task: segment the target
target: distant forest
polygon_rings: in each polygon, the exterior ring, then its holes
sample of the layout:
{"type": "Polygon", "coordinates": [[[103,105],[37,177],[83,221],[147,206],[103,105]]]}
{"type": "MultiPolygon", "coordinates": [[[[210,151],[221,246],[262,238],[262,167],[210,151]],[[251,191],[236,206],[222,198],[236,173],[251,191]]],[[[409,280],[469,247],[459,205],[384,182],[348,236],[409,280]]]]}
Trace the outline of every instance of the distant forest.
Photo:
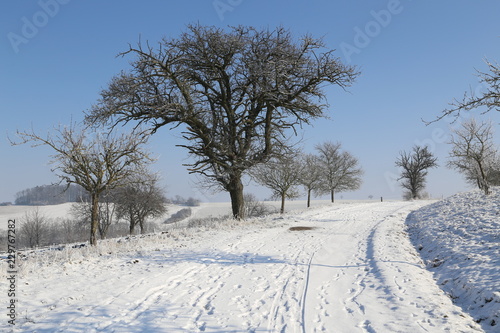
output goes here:
{"type": "Polygon", "coordinates": [[[72,184],[69,187],[65,185],[43,185],[30,188],[21,191],[16,194],[15,205],[51,205],[69,202],[79,202],[86,195],[86,191],[82,187],[72,184]]]}

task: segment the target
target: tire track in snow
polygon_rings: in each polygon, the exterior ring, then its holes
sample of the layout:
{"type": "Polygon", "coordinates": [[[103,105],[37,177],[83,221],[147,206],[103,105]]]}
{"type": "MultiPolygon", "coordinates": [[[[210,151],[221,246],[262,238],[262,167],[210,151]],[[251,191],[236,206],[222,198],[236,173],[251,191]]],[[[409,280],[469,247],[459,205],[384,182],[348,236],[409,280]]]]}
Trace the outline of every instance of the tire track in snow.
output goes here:
{"type": "Polygon", "coordinates": [[[275,294],[273,298],[267,329],[268,332],[277,332],[282,333],[287,331],[290,321],[293,323],[299,324],[300,317],[300,310],[301,306],[300,302],[297,298],[298,292],[298,286],[297,275],[300,275],[299,259],[305,250],[306,244],[302,244],[301,249],[296,252],[293,257],[289,259],[290,263],[284,265],[277,275],[274,276],[277,282],[276,284],[281,286],[275,294]]]}
{"type": "MultiPolygon", "coordinates": [[[[399,207],[388,212],[386,209],[376,209],[372,211],[372,215],[369,221],[365,219],[362,223],[367,227],[359,231],[356,238],[357,244],[357,250],[353,261],[347,262],[346,266],[351,266],[351,269],[355,269],[357,273],[351,274],[354,278],[350,288],[348,289],[347,296],[342,299],[343,309],[353,320],[358,322],[357,327],[363,331],[369,333],[374,332],[369,319],[366,319],[367,313],[366,302],[362,299],[367,292],[371,294],[375,291],[379,295],[381,289],[387,288],[387,283],[381,279],[379,275],[380,267],[378,267],[378,262],[375,257],[375,236],[381,224],[398,212],[402,210],[407,210],[411,204],[408,204],[403,207],[399,207]],[[373,276],[379,280],[374,282],[373,276]]],[[[386,289],[381,298],[386,297],[388,293],[386,289]]]]}
{"type": "Polygon", "coordinates": [[[308,263],[304,280],[303,292],[302,297],[300,302],[301,314],[301,323],[302,333],[306,333],[305,316],[306,306],[305,306],[309,283],[311,264],[315,253],[314,251],[311,255],[308,263]]]}

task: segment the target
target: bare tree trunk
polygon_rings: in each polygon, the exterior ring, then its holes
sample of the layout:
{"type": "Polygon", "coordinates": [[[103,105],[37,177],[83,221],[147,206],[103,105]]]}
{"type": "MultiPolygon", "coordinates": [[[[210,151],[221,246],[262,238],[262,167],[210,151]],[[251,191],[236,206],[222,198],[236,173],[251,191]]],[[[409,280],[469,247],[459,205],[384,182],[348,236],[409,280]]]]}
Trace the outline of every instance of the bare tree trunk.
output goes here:
{"type": "Polygon", "coordinates": [[[99,195],[96,193],[92,193],[91,196],[91,218],[90,239],[90,245],[97,245],[97,240],[96,236],[99,224],[99,195]]]}
{"type": "Polygon", "coordinates": [[[307,205],[307,209],[308,208],[310,207],[311,195],[311,189],[308,189],[307,205]]]}
{"type": "Polygon", "coordinates": [[[141,219],[139,222],[140,227],[141,231],[141,234],[145,234],[146,229],[145,231],[144,219],[141,219]]]}
{"type": "Polygon", "coordinates": [[[244,187],[241,179],[241,175],[236,175],[231,177],[230,185],[229,190],[231,201],[233,217],[236,219],[245,219],[244,212],[244,204],[243,191],[244,187]]]}
{"type": "Polygon", "coordinates": [[[334,191],[332,188],[331,193],[331,202],[334,203],[335,202],[334,199],[334,191]]]}
{"type": "Polygon", "coordinates": [[[490,195],[491,193],[489,185],[485,185],[484,187],[484,191],[485,195],[490,195]]]}
{"type": "Polygon", "coordinates": [[[283,214],[285,209],[285,195],[284,192],[281,196],[281,203],[280,214],[283,214]]]}
{"type": "Polygon", "coordinates": [[[115,206],[111,203],[109,202],[109,198],[108,199],[107,197],[104,205],[100,205],[100,215],[99,232],[101,239],[105,239],[110,226],[113,221],[114,212],[115,206]]]}
{"type": "Polygon", "coordinates": [[[135,230],[136,223],[134,218],[132,213],[131,215],[130,213],[129,218],[130,216],[129,235],[133,235],[135,230]]]}
{"type": "Polygon", "coordinates": [[[485,195],[489,195],[490,193],[489,183],[488,182],[487,177],[484,170],[483,165],[480,161],[477,161],[480,173],[481,179],[482,188],[484,192],[485,195]]]}

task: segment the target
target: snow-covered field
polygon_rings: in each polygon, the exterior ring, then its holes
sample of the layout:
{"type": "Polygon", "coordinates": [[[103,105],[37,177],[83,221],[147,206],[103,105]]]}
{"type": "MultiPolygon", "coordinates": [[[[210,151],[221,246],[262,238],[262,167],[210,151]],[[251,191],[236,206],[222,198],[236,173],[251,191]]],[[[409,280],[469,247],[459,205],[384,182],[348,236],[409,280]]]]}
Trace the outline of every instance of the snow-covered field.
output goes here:
{"type": "Polygon", "coordinates": [[[419,250],[429,270],[433,272],[438,284],[454,301],[469,313],[489,332],[500,332],[500,189],[496,188],[490,196],[485,196],[479,190],[454,196],[421,209],[411,214],[407,221],[414,245],[419,250]]]}
{"type": "MultiPolygon", "coordinates": [[[[40,214],[45,217],[50,219],[65,218],[71,217],[71,208],[74,203],[64,203],[58,205],[36,206],[26,206],[20,205],[4,206],[0,206],[0,230],[7,230],[7,221],[10,219],[22,220],[25,216],[25,214],[38,209],[40,214]]],[[[161,223],[180,210],[185,208],[189,208],[193,211],[189,219],[195,219],[213,217],[229,216],[231,213],[231,206],[230,202],[203,202],[198,206],[192,207],[170,204],[167,207],[167,211],[164,215],[150,221],[150,222],[161,223]]],[[[302,210],[306,208],[306,200],[297,200],[286,202],[286,211],[302,210]]],[[[281,201],[267,201],[262,203],[272,212],[278,212],[281,204],[281,201]]],[[[311,207],[320,207],[329,204],[330,200],[311,200],[311,207]]],[[[340,200],[336,202],[342,204],[357,202],[371,202],[369,201],[358,201],[340,200]]]]}
{"type": "MultiPolygon", "coordinates": [[[[17,327],[24,332],[343,332],[483,332],[482,328],[441,290],[412,244],[406,231],[405,220],[409,213],[431,202],[382,202],[337,204],[241,222],[227,221],[207,228],[175,229],[163,234],[103,241],[96,247],[71,248],[32,255],[21,264],[18,285],[19,297],[17,327]]],[[[472,266],[462,274],[486,275],[491,272],[476,271],[485,268],[498,271],[498,262],[491,267],[486,265],[472,266]]],[[[407,220],[413,233],[420,218],[426,219],[426,207],[407,220]]],[[[441,250],[440,239],[430,237],[420,241],[424,251],[432,246],[441,250]]],[[[498,272],[489,283],[489,288],[498,292],[498,272]]],[[[6,291],[7,285],[3,276],[0,280],[0,288],[6,291]]],[[[485,245],[495,247],[498,260],[498,233],[495,244],[485,245]]],[[[495,332],[495,326],[490,326],[484,331],[495,332]]],[[[440,216],[439,208],[433,208],[436,216],[440,216]]],[[[497,304],[497,298],[487,302],[497,304]]],[[[486,278],[481,284],[488,285],[486,278]]]]}

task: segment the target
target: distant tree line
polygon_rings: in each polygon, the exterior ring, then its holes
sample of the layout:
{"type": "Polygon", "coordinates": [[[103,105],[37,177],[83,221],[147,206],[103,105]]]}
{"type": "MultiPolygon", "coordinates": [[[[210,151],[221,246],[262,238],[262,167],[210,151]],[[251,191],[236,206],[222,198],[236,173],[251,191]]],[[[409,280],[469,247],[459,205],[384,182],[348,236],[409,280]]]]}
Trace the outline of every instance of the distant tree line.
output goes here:
{"type": "Polygon", "coordinates": [[[181,196],[177,195],[174,197],[169,199],[170,203],[177,205],[180,205],[192,207],[199,206],[200,204],[200,200],[197,199],[192,197],[187,198],[187,199],[181,196]]]}
{"type": "Polygon", "coordinates": [[[87,192],[79,185],[71,184],[70,186],[64,185],[50,184],[52,185],[43,185],[25,189],[16,193],[15,205],[33,205],[35,206],[60,204],[68,202],[80,202],[87,192]]]}

